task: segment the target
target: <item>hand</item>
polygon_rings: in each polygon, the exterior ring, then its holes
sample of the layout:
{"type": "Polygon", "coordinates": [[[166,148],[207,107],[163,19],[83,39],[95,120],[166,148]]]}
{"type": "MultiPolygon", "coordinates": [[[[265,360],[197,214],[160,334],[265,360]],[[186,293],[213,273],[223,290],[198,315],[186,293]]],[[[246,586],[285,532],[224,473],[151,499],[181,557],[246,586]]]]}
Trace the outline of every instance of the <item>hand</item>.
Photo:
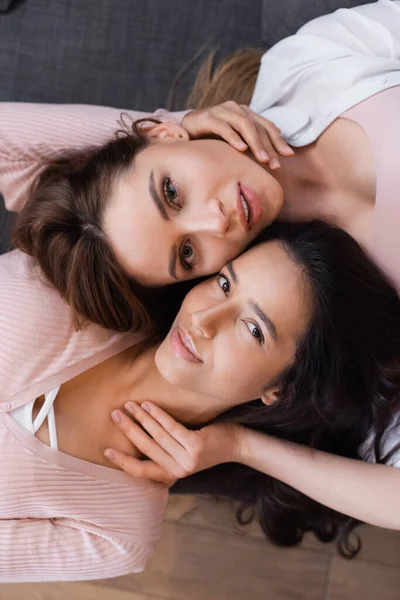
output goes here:
{"type": "Polygon", "coordinates": [[[268,163],[269,168],[273,170],[280,167],[277,152],[283,156],[290,156],[295,153],[282,137],[280,131],[273,123],[254,112],[245,105],[239,105],[231,100],[210,108],[193,111],[187,114],[182,121],[182,125],[187,131],[192,139],[196,139],[206,134],[216,134],[228,142],[231,146],[240,151],[245,151],[249,148],[259,162],[268,163]]]}
{"type": "Polygon", "coordinates": [[[141,460],[112,449],[105,450],[105,456],[127,473],[135,477],[153,480],[172,485],[176,480],[223,462],[230,462],[234,460],[236,447],[239,443],[239,437],[240,426],[229,424],[214,424],[195,431],[189,430],[174,419],[163,410],[150,402],[144,402],[141,406],[134,402],[129,402],[125,407],[133,416],[139,425],[121,411],[113,411],[113,419],[116,414],[120,423],[116,423],[138,450],[150,460],[141,460]]]}

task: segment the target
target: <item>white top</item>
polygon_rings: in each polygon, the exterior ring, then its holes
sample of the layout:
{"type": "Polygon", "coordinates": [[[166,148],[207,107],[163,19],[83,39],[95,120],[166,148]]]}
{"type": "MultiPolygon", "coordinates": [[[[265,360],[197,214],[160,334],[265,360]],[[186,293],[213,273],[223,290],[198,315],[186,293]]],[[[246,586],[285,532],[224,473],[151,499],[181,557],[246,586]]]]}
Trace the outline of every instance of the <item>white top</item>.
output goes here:
{"type": "Polygon", "coordinates": [[[33,421],[33,409],[36,399],[30,402],[13,410],[10,414],[17,422],[35,436],[47,417],[48,421],[49,437],[50,447],[58,450],[58,444],[54,408],[54,402],[61,386],[59,386],[49,392],[44,394],[45,400],[36,418],[33,421]]]}
{"type": "Polygon", "coordinates": [[[329,125],[345,111],[369,97],[383,90],[400,84],[400,0],[379,0],[378,2],[350,9],[340,9],[331,14],[315,19],[304,26],[294,35],[282,40],[263,55],[254,93],[250,106],[255,111],[275,123],[292,146],[303,146],[314,142],[329,125]]]}
{"type": "MultiPolygon", "coordinates": [[[[394,415],[394,418],[382,436],[381,445],[381,455],[383,459],[388,454],[393,451],[393,455],[391,455],[386,464],[400,469],[400,448],[395,451],[393,450],[400,445],[400,414],[394,415]]],[[[374,448],[374,444],[375,436],[372,432],[360,448],[360,456],[367,462],[376,462],[376,458],[374,448]]]]}

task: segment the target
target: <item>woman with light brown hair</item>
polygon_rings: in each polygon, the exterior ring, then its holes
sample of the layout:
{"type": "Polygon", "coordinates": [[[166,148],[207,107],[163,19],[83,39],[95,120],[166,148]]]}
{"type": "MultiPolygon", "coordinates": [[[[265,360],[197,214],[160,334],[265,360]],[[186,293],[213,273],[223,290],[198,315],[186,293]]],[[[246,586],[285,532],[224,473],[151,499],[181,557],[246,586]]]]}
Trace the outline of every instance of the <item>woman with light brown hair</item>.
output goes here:
{"type": "Polygon", "coordinates": [[[395,149],[399,127],[397,106],[400,87],[400,2],[384,0],[316,19],[263,54],[259,51],[239,53],[219,67],[211,77],[206,66],[188,104],[198,110],[177,116],[178,122],[152,125],[144,137],[137,129],[111,143],[121,111],[101,107],[12,105],[0,106],[0,143],[1,151],[0,186],[10,207],[21,209],[34,187],[17,226],[16,244],[38,260],[43,272],[79,315],[108,327],[124,330],[149,324],[156,316],[151,307],[154,287],[211,273],[239,252],[273,219],[302,221],[320,217],[344,228],[364,247],[396,282],[400,282],[398,237],[397,166],[395,149]],[[90,268],[96,275],[98,290],[92,290],[80,279],[90,268]],[[271,121],[276,124],[292,147],[297,146],[295,154],[283,143],[271,121]],[[110,301],[119,305],[118,321],[110,320],[110,301]],[[268,136],[280,154],[272,151],[268,136]],[[246,103],[261,116],[249,112],[246,103]],[[105,297],[101,305],[94,298],[105,297]],[[270,156],[261,155],[263,147],[270,156]]]}
{"type": "MultiPolygon", "coordinates": [[[[271,147],[268,132],[277,148],[286,153],[292,153],[272,124],[248,110],[237,112],[230,104],[203,111],[171,114],[159,111],[152,115],[132,112],[122,115],[120,110],[103,107],[53,106],[2,104],[0,108],[0,188],[8,208],[20,212],[14,233],[14,245],[33,257],[45,276],[72,308],[79,324],[85,319],[117,331],[150,330],[160,316],[160,306],[168,304],[172,296],[164,286],[214,273],[228,260],[239,254],[262,229],[277,217],[282,201],[280,185],[254,160],[233,148],[248,144],[257,155],[271,147]],[[223,136],[219,139],[202,139],[206,134],[223,136]]],[[[270,157],[261,155],[259,160],[268,161],[270,157]]]]}

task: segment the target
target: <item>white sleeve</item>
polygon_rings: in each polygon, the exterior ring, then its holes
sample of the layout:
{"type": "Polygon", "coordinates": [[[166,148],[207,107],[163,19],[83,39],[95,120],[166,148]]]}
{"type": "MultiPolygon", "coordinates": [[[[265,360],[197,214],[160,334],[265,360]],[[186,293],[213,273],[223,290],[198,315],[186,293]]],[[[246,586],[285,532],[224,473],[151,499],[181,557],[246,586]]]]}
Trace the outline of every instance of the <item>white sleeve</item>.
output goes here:
{"type": "Polygon", "coordinates": [[[350,9],[339,9],[333,13],[318,18],[305,25],[297,32],[296,36],[314,36],[320,40],[337,44],[347,49],[350,53],[367,55],[385,58],[394,58],[400,60],[400,0],[380,0],[371,4],[364,5],[350,9]]]}
{"type": "Polygon", "coordinates": [[[315,121],[315,115],[337,98],[358,89],[360,95],[355,94],[355,103],[367,96],[361,89],[372,77],[374,81],[394,72],[394,79],[390,85],[397,85],[400,81],[400,0],[380,0],[374,3],[350,9],[340,9],[331,14],[317,18],[304,26],[294,35],[283,40],[267,51],[263,56],[251,104],[252,109],[276,122],[284,131],[286,121],[291,118],[288,112],[282,113],[283,123],[276,119],[273,112],[267,114],[268,110],[276,111],[283,107],[302,112],[304,116],[294,115],[295,123],[300,127],[310,119],[315,121]]]}
{"type": "MultiPolygon", "coordinates": [[[[381,441],[381,458],[388,457],[386,464],[393,467],[400,468],[400,415],[398,414],[393,419],[382,436],[381,441]]],[[[376,459],[374,447],[375,438],[375,434],[371,433],[362,445],[360,449],[360,456],[367,462],[375,463],[376,459]]]]}

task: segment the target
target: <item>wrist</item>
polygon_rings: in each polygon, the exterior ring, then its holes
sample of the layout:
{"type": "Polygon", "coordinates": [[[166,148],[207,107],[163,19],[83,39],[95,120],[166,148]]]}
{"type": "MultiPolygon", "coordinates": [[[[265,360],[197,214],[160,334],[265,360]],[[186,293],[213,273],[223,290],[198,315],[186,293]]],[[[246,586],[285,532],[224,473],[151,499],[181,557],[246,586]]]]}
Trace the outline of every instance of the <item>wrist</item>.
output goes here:
{"type": "MultiPolygon", "coordinates": [[[[262,433],[243,426],[239,425],[236,432],[236,440],[234,452],[234,461],[242,464],[257,470],[265,471],[267,467],[267,463],[275,451],[274,444],[274,438],[262,433]]],[[[270,463],[267,468],[270,469],[270,463]]]]}
{"type": "Polygon", "coordinates": [[[232,424],[232,436],[233,444],[231,452],[231,462],[235,462],[243,464],[246,464],[246,458],[249,454],[248,443],[248,437],[251,432],[252,431],[243,426],[238,424],[232,424]]]}

